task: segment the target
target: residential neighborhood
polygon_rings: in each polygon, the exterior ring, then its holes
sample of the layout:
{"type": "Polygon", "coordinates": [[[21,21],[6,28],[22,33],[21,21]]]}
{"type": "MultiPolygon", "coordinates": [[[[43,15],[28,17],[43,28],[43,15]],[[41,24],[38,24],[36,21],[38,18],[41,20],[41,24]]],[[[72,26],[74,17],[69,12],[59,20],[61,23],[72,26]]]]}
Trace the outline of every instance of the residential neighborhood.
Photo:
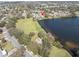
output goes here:
{"type": "MultiPolygon", "coordinates": [[[[0,5],[0,57],[55,57],[53,56],[60,57],[72,57],[73,55],[73,53],[69,50],[70,46],[70,42],[68,46],[62,44],[58,37],[53,33],[52,35],[51,32],[51,31],[47,29],[46,29],[48,32],[45,31],[39,23],[39,21],[58,18],[66,18],[79,17],[79,2],[54,2],[56,1],[51,2],[47,1],[49,2],[33,2],[27,1],[29,2],[25,1],[22,2],[18,1],[20,2],[1,2],[0,5]]],[[[73,48],[79,48],[79,46],[74,45],[73,48]]],[[[78,57],[79,55],[79,51],[78,53],[79,49],[76,54],[78,57]]],[[[47,26],[48,28],[48,25],[47,26]]]]}

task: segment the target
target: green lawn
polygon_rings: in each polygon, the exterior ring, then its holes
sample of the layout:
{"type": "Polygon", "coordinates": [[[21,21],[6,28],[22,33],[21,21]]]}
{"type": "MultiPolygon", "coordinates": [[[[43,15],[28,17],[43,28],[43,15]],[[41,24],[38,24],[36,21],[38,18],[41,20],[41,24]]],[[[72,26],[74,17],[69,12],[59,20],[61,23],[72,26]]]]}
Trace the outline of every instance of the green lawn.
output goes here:
{"type": "Polygon", "coordinates": [[[64,49],[58,48],[54,46],[53,46],[50,51],[50,52],[49,56],[52,57],[71,57],[71,55],[64,49]]]}
{"type": "Polygon", "coordinates": [[[33,21],[33,19],[31,18],[27,18],[29,19],[24,19],[18,20],[16,24],[16,28],[20,29],[20,30],[24,31],[24,33],[36,32],[36,33],[40,31],[44,31],[38,23],[37,21],[33,21]]]}
{"type": "Polygon", "coordinates": [[[41,27],[38,22],[33,20],[33,18],[29,18],[27,19],[21,19],[17,21],[16,26],[17,29],[24,31],[25,34],[29,34],[31,32],[35,32],[36,33],[35,36],[32,37],[32,41],[34,41],[37,37],[38,39],[38,37],[37,33],[41,31],[45,32],[41,27]]]}
{"type": "Polygon", "coordinates": [[[6,51],[7,49],[7,52],[11,51],[14,47],[13,46],[11,43],[12,42],[6,42],[4,46],[3,47],[6,51]]]}

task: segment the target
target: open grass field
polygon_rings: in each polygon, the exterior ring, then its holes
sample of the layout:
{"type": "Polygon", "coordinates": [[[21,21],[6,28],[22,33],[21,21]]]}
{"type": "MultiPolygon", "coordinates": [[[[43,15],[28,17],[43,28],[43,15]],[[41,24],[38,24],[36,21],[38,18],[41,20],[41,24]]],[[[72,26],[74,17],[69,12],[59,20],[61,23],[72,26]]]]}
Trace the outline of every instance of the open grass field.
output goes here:
{"type": "Polygon", "coordinates": [[[38,39],[38,37],[37,33],[41,31],[45,32],[41,27],[38,22],[33,20],[33,18],[30,18],[26,19],[22,19],[18,20],[16,24],[16,28],[23,31],[25,34],[29,34],[30,32],[34,32],[36,34],[32,37],[32,41],[34,41],[37,37],[38,39]]]}
{"type": "Polygon", "coordinates": [[[58,48],[54,46],[53,46],[50,51],[50,55],[48,56],[53,57],[71,57],[71,55],[64,49],[58,48]]]}
{"type": "Polygon", "coordinates": [[[23,32],[27,34],[31,32],[36,32],[37,33],[41,31],[44,31],[38,23],[38,22],[33,20],[32,18],[27,18],[29,19],[22,19],[18,20],[16,24],[16,28],[21,29],[19,30],[25,31],[23,32]]]}

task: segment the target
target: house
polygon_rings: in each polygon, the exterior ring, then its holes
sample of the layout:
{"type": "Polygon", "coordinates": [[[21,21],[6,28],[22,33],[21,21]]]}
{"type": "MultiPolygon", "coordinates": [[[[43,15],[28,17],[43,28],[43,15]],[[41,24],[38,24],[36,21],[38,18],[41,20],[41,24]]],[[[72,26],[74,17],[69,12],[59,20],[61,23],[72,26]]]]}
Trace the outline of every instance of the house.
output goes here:
{"type": "Polygon", "coordinates": [[[35,41],[36,43],[41,44],[42,44],[42,39],[41,38],[37,38],[35,41]]]}
{"type": "Polygon", "coordinates": [[[26,18],[27,16],[27,12],[24,10],[22,14],[22,16],[26,18]]]}
{"type": "Polygon", "coordinates": [[[8,56],[7,55],[7,51],[4,49],[0,49],[0,57],[8,56]]]}

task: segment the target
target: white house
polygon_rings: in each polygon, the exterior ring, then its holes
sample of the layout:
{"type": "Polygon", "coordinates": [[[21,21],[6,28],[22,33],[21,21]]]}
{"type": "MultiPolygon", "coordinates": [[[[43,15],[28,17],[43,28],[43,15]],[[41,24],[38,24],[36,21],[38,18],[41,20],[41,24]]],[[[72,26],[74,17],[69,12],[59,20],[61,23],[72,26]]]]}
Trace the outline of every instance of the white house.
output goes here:
{"type": "Polygon", "coordinates": [[[0,49],[0,57],[6,56],[7,54],[6,50],[5,49],[3,50],[0,49]]]}
{"type": "Polygon", "coordinates": [[[35,41],[36,43],[41,44],[42,44],[42,39],[41,38],[37,38],[35,41]]]}

